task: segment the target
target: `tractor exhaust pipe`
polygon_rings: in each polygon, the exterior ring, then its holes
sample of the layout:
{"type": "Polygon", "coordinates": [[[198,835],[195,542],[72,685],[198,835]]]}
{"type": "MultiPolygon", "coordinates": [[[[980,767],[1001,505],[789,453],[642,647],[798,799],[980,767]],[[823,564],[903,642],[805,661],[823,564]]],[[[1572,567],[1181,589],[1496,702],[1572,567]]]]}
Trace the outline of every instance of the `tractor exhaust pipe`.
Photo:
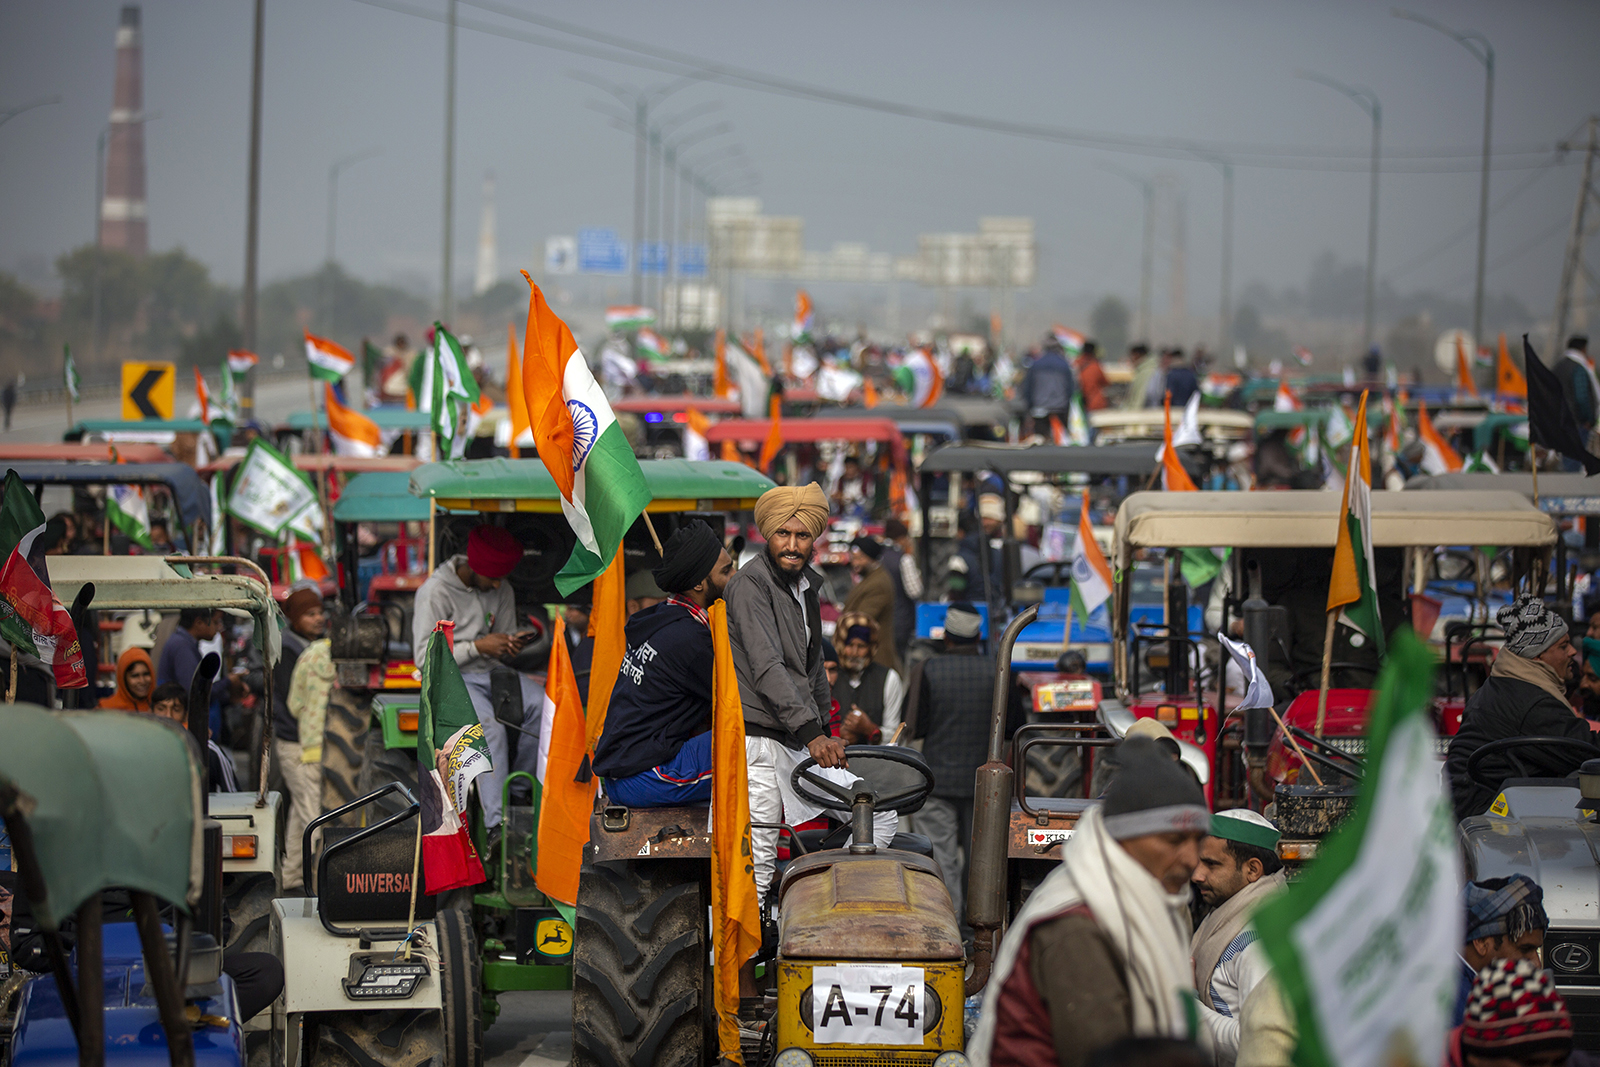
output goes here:
{"type": "Polygon", "coordinates": [[[995,935],[1005,920],[1010,809],[1014,790],[1013,769],[1004,759],[1005,729],[1010,692],[1010,664],[1013,649],[1020,632],[1037,618],[1039,607],[1033,604],[1016,615],[1008,624],[997,647],[987,762],[976,771],[973,820],[967,892],[967,921],[974,930],[973,971],[966,981],[965,996],[970,996],[983,989],[989,978],[993,959],[995,935]]]}

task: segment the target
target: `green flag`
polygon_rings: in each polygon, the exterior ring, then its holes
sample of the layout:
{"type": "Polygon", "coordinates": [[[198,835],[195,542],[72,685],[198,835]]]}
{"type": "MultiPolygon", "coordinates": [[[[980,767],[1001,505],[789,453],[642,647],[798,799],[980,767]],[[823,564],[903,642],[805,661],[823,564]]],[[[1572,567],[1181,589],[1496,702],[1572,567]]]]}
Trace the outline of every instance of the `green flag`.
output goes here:
{"type": "Polygon", "coordinates": [[[0,563],[20,546],[25,558],[30,557],[33,539],[44,530],[46,519],[35,498],[14,470],[6,470],[3,489],[0,493],[0,563]]]}
{"type": "Polygon", "coordinates": [[[1288,892],[1264,905],[1253,919],[1262,944],[1275,965],[1275,978],[1298,1021],[1299,1041],[1294,1062],[1301,1067],[1353,1067],[1384,1063],[1439,1064],[1457,996],[1462,938],[1461,875],[1451,800],[1440,783],[1436,739],[1429,713],[1434,693],[1435,654],[1407,628],[1394,638],[1367,722],[1369,759],[1353,813],[1288,892]]]}
{"type": "Polygon", "coordinates": [[[469,787],[478,776],[493,769],[486,739],[449,644],[454,625],[442,621],[430,636],[421,663],[421,687],[417,746],[424,882],[430,895],[483,881],[484,872],[465,825],[469,787]],[[445,755],[442,768],[438,755],[445,755]]]}
{"type": "Polygon", "coordinates": [[[434,432],[440,444],[440,458],[462,458],[468,438],[459,430],[466,409],[479,400],[480,392],[457,339],[439,323],[435,323],[435,341],[414,361],[409,378],[410,390],[419,410],[431,413],[434,432]]]}

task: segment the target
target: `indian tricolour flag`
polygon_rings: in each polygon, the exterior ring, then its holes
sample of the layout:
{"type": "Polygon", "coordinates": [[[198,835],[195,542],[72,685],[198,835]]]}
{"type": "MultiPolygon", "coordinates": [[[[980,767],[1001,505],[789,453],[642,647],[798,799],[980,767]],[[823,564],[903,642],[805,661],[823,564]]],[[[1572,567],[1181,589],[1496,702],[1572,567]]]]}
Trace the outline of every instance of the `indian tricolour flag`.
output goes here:
{"type": "Polygon", "coordinates": [[[609,329],[615,332],[626,332],[655,324],[656,316],[652,309],[640,306],[610,306],[606,312],[606,322],[609,329]]]}
{"type": "Polygon", "coordinates": [[[1073,607],[1085,624],[1093,612],[1110,598],[1113,581],[1112,571],[1092,533],[1088,494],[1084,493],[1080,516],[1078,535],[1071,561],[1071,577],[1070,596],[1073,607]]]}
{"type": "Polygon", "coordinates": [[[610,563],[625,534],[652,499],[639,464],[601,388],[567,325],[551,310],[538,286],[525,273],[531,288],[522,378],[538,454],[560,489],[562,509],[577,538],[571,555],[554,580],[563,596],[591,581],[610,563]]]}
{"type": "Polygon", "coordinates": [[[1075,355],[1082,353],[1084,339],[1082,335],[1059,324],[1053,326],[1052,332],[1055,338],[1068,353],[1075,355]]]}
{"type": "Polygon", "coordinates": [[[305,332],[305,338],[308,369],[311,375],[337,384],[354,367],[355,359],[349,352],[335,342],[305,332]]]}
{"type": "Polygon", "coordinates": [[[136,486],[124,484],[110,485],[107,500],[107,515],[113,525],[132,541],[149,551],[154,551],[155,547],[150,535],[150,524],[147,505],[142,491],[136,486]]]}
{"type": "Polygon", "coordinates": [[[431,414],[434,436],[443,443],[442,458],[462,458],[469,435],[462,432],[462,423],[469,407],[479,402],[481,395],[459,342],[442,324],[435,322],[433,343],[413,361],[408,384],[417,409],[431,414]]]}
{"type": "Polygon", "coordinates": [[[639,328],[636,337],[636,354],[652,362],[665,360],[668,355],[668,346],[664,339],[654,331],[648,328],[639,328]]]}
{"type": "Polygon", "coordinates": [[[915,349],[907,355],[903,365],[910,369],[915,384],[909,399],[910,405],[916,407],[930,407],[937,403],[942,393],[943,385],[943,377],[931,352],[925,349],[915,349]]]}
{"type": "Polygon", "coordinates": [[[245,375],[260,362],[256,353],[243,350],[230,350],[227,354],[226,361],[229,372],[235,375],[245,375]]]}
{"type": "Polygon", "coordinates": [[[1424,448],[1420,466],[1429,474],[1439,474],[1459,471],[1463,467],[1461,458],[1434,426],[1424,402],[1418,406],[1418,436],[1424,448]]]}
{"type": "Polygon", "coordinates": [[[814,323],[814,312],[811,300],[807,292],[802,289],[796,291],[795,314],[792,330],[792,338],[798,342],[809,341],[814,323]]]}
{"type": "Polygon", "coordinates": [[[1370,484],[1371,463],[1366,416],[1367,395],[1363,392],[1353,430],[1348,469],[1340,514],[1327,607],[1330,612],[1342,609],[1345,620],[1372,641],[1380,658],[1384,651],[1384,633],[1377,600],[1376,571],[1372,546],[1370,484]]]}
{"type": "Polygon", "coordinates": [[[329,434],[336,456],[373,457],[382,454],[382,436],[379,427],[367,416],[339,402],[336,392],[331,385],[325,385],[325,401],[329,434]]]}
{"type": "Polygon", "coordinates": [[[1253,923],[1274,966],[1274,976],[1299,1025],[1295,1063],[1312,1067],[1351,1067],[1391,1063],[1440,1064],[1455,1005],[1463,939],[1462,876],[1450,799],[1438,773],[1437,741],[1431,722],[1436,655],[1408,629],[1399,633],[1383,668],[1367,724],[1368,761],[1352,813],[1288,893],[1279,894],[1255,912],[1253,923]]]}
{"type": "Polygon", "coordinates": [[[421,686],[417,741],[419,798],[421,802],[421,858],[426,892],[431,895],[483,882],[485,874],[464,820],[469,786],[476,777],[492,768],[486,738],[451,650],[452,623],[442,621],[429,637],[421,665],[421,686]]]}

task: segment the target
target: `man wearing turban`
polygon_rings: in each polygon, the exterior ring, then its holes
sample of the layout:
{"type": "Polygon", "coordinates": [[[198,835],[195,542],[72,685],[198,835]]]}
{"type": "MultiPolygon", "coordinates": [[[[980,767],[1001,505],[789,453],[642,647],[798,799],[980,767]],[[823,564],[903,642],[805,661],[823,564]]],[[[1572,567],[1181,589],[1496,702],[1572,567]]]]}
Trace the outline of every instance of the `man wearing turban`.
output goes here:
{"type": "MultiPolygon", "coordinates": [[[[726,587],[730,642],[745,718],[751,819],[756,823],[800,822],[816,817],[822,810],[794,795],[790,772],[809,755],[841,783],[854,783],[856,776],[845,770],[844,745],[826,730],[833,700],[823,664],[823,643],[818,592],[807,573],[815,541],[828,526],[830,505],[822,488],[815,483],[802,487],[775,487],[759,497],[753,514],[766,544],[765,550],[731,577],[726,587]]],[[[752,831],[752,857],[757,888],[763,900],[775,870],[777,830],[752,831]]],[[[889,842],[898,819],[894,812],[879,812],[875,820],[874,841],[889,842]]]]}
{"type": "MultiPolygon", "coordinates": [[[[502,821],[501,798],[511,759],[506,729],[494,716],[490,696],[490,671],[521,650],[534,631],[519,629],[513,590],[505,580],[523,557],[522,547],[506,529],[482,524],[470,530],[465,553],[451,556],[428,577],[416,594],[413,616],[413,655],[422,662],[429,638],[440,621],[454,622],[453,652],[489,747],[491,768],[478,785],[486,828],[497,828],[502,821]]],[[[544,689],[521,678],[524,729],[532,732],[519,738],[513,769],[535,773],[544,689]]]]}
{"type": "Polygon", "coordinates": [[[649,574],[668,599],[634,613],[626,623],[627,650],[614,688],[593,764],[611,801],[633,807],[659,807],[707,803],[711,798],[712,761],[713,649],[707,609],[721,598],[734,566],[717,533],[704,522],[691,519],[670,536],[663,548],[663,562],[649,574]]]}

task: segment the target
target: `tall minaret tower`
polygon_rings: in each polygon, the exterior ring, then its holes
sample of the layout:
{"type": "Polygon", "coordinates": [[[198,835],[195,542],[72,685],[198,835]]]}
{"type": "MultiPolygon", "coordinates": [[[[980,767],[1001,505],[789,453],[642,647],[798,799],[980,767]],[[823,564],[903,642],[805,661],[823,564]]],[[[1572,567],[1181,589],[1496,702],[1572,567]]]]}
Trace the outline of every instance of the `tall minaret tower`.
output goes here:
{"type": "Polygon", "coordinates": [[[145,162],[143,132],[141,33],[141,8],[136,5],[123,6],[116,38],[114,105],[111,112],[103,199],[100,208],[99,239],[102,247],[122,250],[140,258],[148,253],[145,162]]]}
{"type": "Polygon", "coordinates": [[[481,294],[493,286],[497,280],[499,273],[496,240],[496,222],[494,198],[495,180],[493,171],[485,173],[484,181],[474,289],[474,294],[481,294]]]}

